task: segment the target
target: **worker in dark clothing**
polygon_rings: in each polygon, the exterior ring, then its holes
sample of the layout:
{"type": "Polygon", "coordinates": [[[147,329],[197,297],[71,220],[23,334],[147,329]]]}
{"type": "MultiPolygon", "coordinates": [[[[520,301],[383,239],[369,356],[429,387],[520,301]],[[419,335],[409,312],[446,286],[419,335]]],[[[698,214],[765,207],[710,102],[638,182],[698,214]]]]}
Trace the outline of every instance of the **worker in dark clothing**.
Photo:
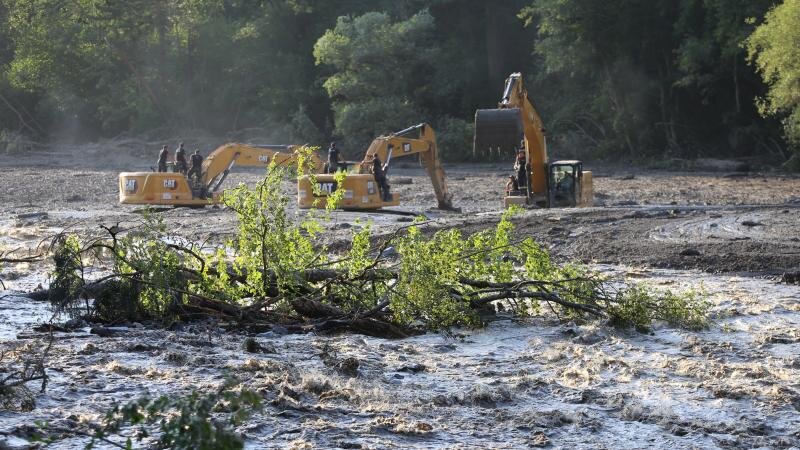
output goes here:
{"type": "Polygon", "coordinates": [[[164,145],[161,150],[159,154],[157,165],[158,169],[158,172],[167,172],[167,161],[169,154],[168,149],[166,145],[164,145]]]}
{"type": "Polygon", "coordinates": [[[175,159],[175,166],[177,171],[185,175],[187,174],[188,168],[188,163],[186,158],[186,154],[183,142],[181,142],[176,150],[175,159]]]}
{"type": "Polygon", "coordinates": [[[189,178],[193,180],[194,183],[198,183],[201,181],[202,173],[202,169],[203,157],[199,153],[199,149],[196,149],[190,158],[191,165],[189,169],[188,174],[189,178]]]}
{"type": "Polygon", "coordinates": [[[328,150],[327,173],[335,173],[342,166],[342,162],[339,150],[336,146],[336,142],[331,142],[328,150]]]}
{"type": "Polygon", "coordinates": [[[516,172],[516,177],[518,185],[518,189],[521,189],[527,186],[527,182],[528,178],[527,173],[527,167],[526,154],[524,148],[518,151],[516,159],[514,164],[514,168],[516,172]]]}
{"type": "Polygon", "coordinates": [[[375,180],[379,187],[381,195],[382,201],[390,201],[391,199],[390,188],[386,176],[385,171],[386,167],[382,165],[380,158],[376,154],[372,154],[372,172],[374,176],[375,180]]]}
{"type": "Polygon", "coordinates": [[[518,183],[516,177],[512,175],[513,176],[509,176],[509,179],[506,185],[506,195],[519,195],[519,188],[518,183]]]}

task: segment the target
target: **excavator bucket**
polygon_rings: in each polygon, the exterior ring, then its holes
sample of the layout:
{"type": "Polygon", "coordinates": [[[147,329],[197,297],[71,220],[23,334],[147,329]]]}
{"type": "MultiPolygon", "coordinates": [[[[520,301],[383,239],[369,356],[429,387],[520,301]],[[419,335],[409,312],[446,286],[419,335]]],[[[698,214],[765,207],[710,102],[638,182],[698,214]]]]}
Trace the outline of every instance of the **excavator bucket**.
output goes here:
{"type": "Polygon", "coordinates": [[[524,132],[519,108],[508,108],[506,109],[481,109],[476,111],[475,118],[475,130],[473,151],[475,155],[490,153],[505,154],[513,154],[517,151],[524,136],[524,132]]]}

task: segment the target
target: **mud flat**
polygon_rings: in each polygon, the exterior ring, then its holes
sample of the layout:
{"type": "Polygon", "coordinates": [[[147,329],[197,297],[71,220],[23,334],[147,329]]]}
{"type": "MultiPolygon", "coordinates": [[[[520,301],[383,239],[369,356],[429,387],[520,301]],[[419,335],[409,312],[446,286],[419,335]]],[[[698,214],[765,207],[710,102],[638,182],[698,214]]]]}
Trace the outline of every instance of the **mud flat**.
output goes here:
{"type": "MultiPolygon", "coordinates": [[[[534,236],[558,256],[588,261],[670,268],[693,268],[714,272],[776,272],[800,269],[800,177],[771,174],[742,174],[692,173],[632,172],[612,167],[595,170],[596,209],[530,210],[516,219],[520,233],[534,236]]],[[[118,204],[117,168],[109,169],[99,164],[121,165],[100,159],[83,169],[27,165],[6,166],[14,160],[4,160],[0,166],[0,251],[36,248],[49,234],[64,229],[97,232],[100,224],[129,227],[141,222],[141,207],[118,204]]],[[[433,228],[461,227],[471,231],[491,226],[497,221],[507,168],[500,165],[446,165],[449,189],[461,214],[430,209],[436,204],[430,183],[421,168],[405,162],[392,169],[391,176],[409,179],[411,184],[396,184],[393,188],[403,199],[402,211],[423,214],[434,220],[433,228]]],[[[228,210],[207,208],[202,210],[177,208],[158,210],[166,225],[189,239],[211,243],[221,240],[234,230],[234,216],[228,210]]],[[[409,217],[392,214],[339,212],[332,215],[328,227],[332,241],[348,236],[355,218],[374,221],[376,233],[390,233],[397,225],[406,225],[409,217]]],[[[259,170],[232,173],[228,186],[241,182],[253,184],[262,176],[259,170]]],[[[147,170],[146,163],[131,157],[130,170],[147,170]]],[[[293,183],[286,182],[286,192],[294,192],[293,183]]]]}
{"type": "MultiPolygon", "coordinates": [[[[224,333],[212,324],[193,324],[169,332],[126,323],[115,337],[98,337],[82,327],[55,340],[47,392],[35,396],[37,408],[29,413],[0,412],[0,445],[26,447],[34,420],[44,420],[68,429],[86,420],[97,420],[114,401],[126,402],[144,394],[156,395],[212,389],[229,373],[264,396],[266,407],[239,428],[250,448],[393,448],[466,447],[515,448],[548,445],[581,448],[735,448],[800,446],[800,286],[779,282],[782,276],[800,271],[800,178],[773,174],[639,173],[612,167],[596,169],[597,208],[577,210],[529,210],[514,218],[519,236],[534,236],[561,259],[578,259],[606,270],[673,289],[705,289],[712,303],[713,324],[708,331],[690,332],[659,326],[650,334],[621,331],[599,325],[576,325],[549,316],[521,322],[501,317],[483,330],[456,330],[455,336],[427,335],[394,341],[355,336],[285,335],[276,331],[254,337],[274,352],[250,355],[242,350],[243,335],[224,333]],[[360,361],[356,373],[344,374],[324,362],[351,357],[360,361]]],[[[67,229],[88,233],[100,232],[99,225],[135,226],[142,219],[137,207],[117,204],[117,170],[147,168],[144,155],[117,161],[97,151],[80,161],[57,155],[0,162],[0,251],[37,252],[52,234],[67,229]]],[[[403,210],[426,214],[432,221],[431,229],[453,227],[474,231],[494,225],[499,215],[499,201],[507,167],[496,165],[446,165],[450,190],[461,213],[437,211],[429,182],[420,168],[399,164],[390,175],[412,180],[393,188],[405,199],[403,210]]],[[[31,327],[50,318],[49,306],[14,296],[14,290],[29,290],[47,282],[48,263],[15,263],[0,269],[7,290],[0,302],[0,345],[6,350],[41,341],[31,327]]],[[[234,231],[234,216],[224,209],[176,209],[158,211],[167,226],[189,239],[212,244],[234,231]]],[[[332,245],[350,234],[356,217],[372,219],[376,233],[389,233],[409,218],[392,214],[334,213],[329,224],[332,245]]],[[[82,448],[86,438],[64,435],[57,448],[82,448]]],[[[259,172],[235,173],[231,181],[256,182],[259,172]]]]}

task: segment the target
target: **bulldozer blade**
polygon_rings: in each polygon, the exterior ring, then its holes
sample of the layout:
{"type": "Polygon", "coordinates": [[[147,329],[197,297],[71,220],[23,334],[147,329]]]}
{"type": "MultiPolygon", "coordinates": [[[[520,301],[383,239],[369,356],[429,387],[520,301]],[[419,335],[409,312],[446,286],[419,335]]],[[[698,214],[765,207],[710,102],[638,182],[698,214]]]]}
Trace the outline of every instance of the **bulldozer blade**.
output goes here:
{"type": "Polygon", "coordinates": [[[500,155],[510,152],[514,153],[520,148],[520,144],[524,136],[520,112],[519,108],[511,108],[507,109],[485,109],[477,110],[475,114],[475,131],[473,151],[475,155],[495,152],[500,155]]]}

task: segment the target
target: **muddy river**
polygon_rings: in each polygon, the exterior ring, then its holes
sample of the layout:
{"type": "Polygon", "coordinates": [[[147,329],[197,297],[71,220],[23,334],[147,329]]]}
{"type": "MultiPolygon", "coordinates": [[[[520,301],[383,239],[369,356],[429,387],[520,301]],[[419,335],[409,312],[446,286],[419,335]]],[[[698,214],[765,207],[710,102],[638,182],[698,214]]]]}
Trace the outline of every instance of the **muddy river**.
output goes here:
{"type": "MultiPolygon", "coordinates": [[[[50,381],[44,394],[31,382],[36,408],[26,413],[0,411],[0,448],[29,448],[34,421],[45,421],[64,429],[74,429],[79,423],[99,420],[110,405],[139,397],[213,389],[230,374],[263,396],[266,406],[238,428],[250,448],[787,448],[800,446],[800,285],[779,282],[800,267],[800,178],[777,174],[665,173],[606,167],[596,170],[596,207],[583,210],[529,210],[514,219],[518,234],[537,238],[560,260],[580,260],[606,271],[667,289],[701,289],[711,302],[712,327],[695,333],[658,324],[651,333],[615,330],[600,323],[576,325],[548,315],[523,321],[501,316],[481,330],[455,330],[449,335],[428,334],[401,340],[386,340],[356,335],[328,336],[283,334],[278,330],[253,337],[270,352],[251,354],[241,348],[246,336],[222,332],[214,323],[190,324],[169,331],[127,323],[108,338],[89,333],[88,323],[69,333],[56,333],[47,371],[50,381]],[[325,362],[352,357],[360,361],[355,374],[341,373],[325,362]]],[[[33,157],[0,164],[0,252],[18,255],[36,254],[53,234],[68,228],[85,233],[98,232],[100,225],[132,226],[142,219],[136,207],[116,204],[116,172],[129,164],[145,165],[145,158],[116,162],[98,157],[94,163],[72,162],[55,155],[45,163],[33,157]]],[[[405,210],[428,215],[432,229],[455,227],[472,232],[495,224],[506,170],[502,165],[446,165],[451,190],[460,213],[435,211],[432,190],[421,169],[413,165],[398,166],[393,174],[405,210]]],[[[5,289],[0,296],[0,346],[11,353],[42,345],[45,336],[32,328],[51,319],[49,305],[14,295],[47,284],[48,262],[5,264],[0,270],[5,289]]],[[[192,210],[183,208],[160,211],[167,226],[188,239],[215,242],[233,232],[233,214],[223,209],[192,210]]],[[[336,213],[328,226],[332,245],[352,231],[342,224],[369,217],[377,233],[388,233],[407,219],[400,215],[336,213]]],[[[88,439],[64,432],[48,448],[83,448],[88,439]]],[[[258,173],[237,173],[232,181],[254,182],[258,173]]]]}
{"type": "MultiPolygon", "coordinates": [[[[671,289],[702,288],[708,292],[715,324],[708,331],[688,332],[657,325],[651,334],[618,331],[596,324],[582,326],[547,317],[522,322],[501,317],[482,330],[455,330],[453,337],[431,334],[400,340],[387,340],[351,335],[333,337],[268,333],[254,337],[274,353],[250,354],[241,350],[244,336],[225,334],[211,324],[193,325],[178,331],[148,330],[136,324],[119,329],[119,336],[103,338],[88,333],[88,328],[57,336],[49,371],[51,378],[47,391],[36,396],[37,409],[30,413],[0,413],[0,435],[23,437],[33,420],[45,420],[68,429],[78,422],[98,419],[113,401],[125,402],[144,394],[154,396],[214,388],[225,375],[233,375],[264,396],[267,406],[237,430],[246,436],[249,448],[454,448],[520,448],[549,445],[578,448],[780,448],[800,445],[800,287],[754,277],[708,275],[693,271],[604,268],[671,289]],[[323,355],[339,359],[355,356],[360,362],[356,377],[341,374],[324,363],[323,355]]],[[[23,337],[32,323],[49,318],[49,306],[9,295],[0,301],[3,341],[8,345],[25,345],[30,339],[15,340],[15,332],[23,337]]],[[[86,438],[64,436],[56,448],[83,448],[86,438]]]]}

